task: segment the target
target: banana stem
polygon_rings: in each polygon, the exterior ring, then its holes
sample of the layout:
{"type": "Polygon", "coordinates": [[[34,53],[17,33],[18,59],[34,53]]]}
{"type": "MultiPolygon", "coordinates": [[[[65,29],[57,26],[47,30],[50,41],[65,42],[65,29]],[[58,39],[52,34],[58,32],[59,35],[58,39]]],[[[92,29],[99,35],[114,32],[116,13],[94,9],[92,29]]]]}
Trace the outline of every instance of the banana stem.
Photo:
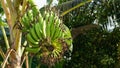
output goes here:
{"type": "Polygon", "coordinates": [[[29,68],[31,68],[32,62],[33,57],[29,57],[29,68]]]}
{"type": "Polygon", "coordinates": [[[28,55],[25,56],[26,60],[26,68],[30,68],[28,59],[28,55]]]}
{"type": "Polygon", "coordinates": [[[8,49],[10,48],[8,40],[6,34],[5,30],[3,26],[1,26],[2,31],[4,38],[7,50],[8,49]]]}

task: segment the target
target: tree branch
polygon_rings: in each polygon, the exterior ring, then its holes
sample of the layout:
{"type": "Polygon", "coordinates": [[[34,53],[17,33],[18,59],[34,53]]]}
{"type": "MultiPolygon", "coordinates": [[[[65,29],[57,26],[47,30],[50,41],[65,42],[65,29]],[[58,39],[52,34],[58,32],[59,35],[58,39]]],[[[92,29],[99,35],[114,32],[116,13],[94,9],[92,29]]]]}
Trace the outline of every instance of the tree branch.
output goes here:
{"type": "Polygon", "coordinates": [[[88,24],[90,25],[86,25],[81,27],[73,28],[71,32],[72,34],[73,40],[75,38],[80,34],[85,33],[85,32],[94,28],[99,28],[101,26],[94,24],[88,24]]]}
{"type": "Polygon", "coordinates": [[[87,3],[91,2],[91,0],[87,0],[89,1],[81,2],[75,6],[65,11],[60,15],[63,16],[72,11],[81,6],[85,5],[87,3]]]}

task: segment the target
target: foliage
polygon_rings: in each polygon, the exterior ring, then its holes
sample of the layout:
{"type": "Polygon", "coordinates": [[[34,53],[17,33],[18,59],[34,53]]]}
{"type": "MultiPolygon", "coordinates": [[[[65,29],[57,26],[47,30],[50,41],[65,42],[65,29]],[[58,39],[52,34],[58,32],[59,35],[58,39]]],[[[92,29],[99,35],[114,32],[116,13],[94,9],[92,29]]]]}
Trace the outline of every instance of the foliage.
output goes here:
{"type": "Polygon", "coordinates": [[[87,68],[91,67],[92,68],[102,68],[100,67],[104,68],[103,67],[107,68],[105,67],[113,68],[117,61],[118,61],[117,56],[117,48],[118,48],[117,44],[119,41],[120,36],[118,35],[120,32],[118,27],[117,29],[116,29],[112,32],[104,32],[100,30],[102,29],[95,29],[88,31],[83,34],[79,35],[80,36],[76,38],[74,44],[73,50],[72,57],[71,61],[69,61],[67,67],[77,68],[79,67],[83,68],[83,67],[87,68]]]}
{"type": "MultiPolygon", "coordinates": [[[[118,61],[118,50],[117,52],[119,40],[120,39],[119,32],[119,25],[118,27],[120,17],[118,17],[120,12],[119,11],[119,7],[120,7],[119,3],[120,3],[118,0],[93,0],[92,2],[85,5],[71,12],[62,18],[67,26],[72,29],[73,28],[81,27],[81,30],[78,31],[80,31],[82,30],[82,26],[87,26],[89,30],[90,31],[86,31],[87,28],[83,29],[83,30],[80,35],[76,37],[73,42],[74,42],[73,53],[72,52],[72,57],[70,61],[66,61],[65,67],[80,68],[111,68],[115,67],[118,61]],[[90,26],[92,24],[96,24],[100,26],[99,28],[95,29],[89,28],[89,24],[90,26]],[[110,18],[112,19],[109,19],[110,18]],[[113,29],[110,29],[111,28],[113,29]]],[[[79,3],[77,1],[69,5],[71,6],[66,6],[66,9],[70,8],[70,7],[75,5],[79,3]]],[[[61,10],[64,11],[65,9],[65,8],[61,10]]]]}

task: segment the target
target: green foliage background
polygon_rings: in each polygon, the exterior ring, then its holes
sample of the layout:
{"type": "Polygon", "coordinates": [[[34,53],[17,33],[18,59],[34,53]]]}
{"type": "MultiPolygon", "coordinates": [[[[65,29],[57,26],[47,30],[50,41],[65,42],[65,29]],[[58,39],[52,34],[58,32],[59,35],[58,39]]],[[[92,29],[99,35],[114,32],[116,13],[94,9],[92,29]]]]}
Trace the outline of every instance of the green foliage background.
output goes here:
{"type": "MultiPolygon", "coordinates": [[[[70,61],[66,61],[66,63],[64,67],[73,68],[115,68],[119,67],[119,50],[120,30],[119,26],[120,18],[119,16],[120,12],[119,10],[120,6],[120,1],[116,0],[93,0],[92,2],[85,5],[77,9],[76,9],[70,13],[65,16],[64,17],[63,19],[65,24],[71,28],[75,28],[84,26],[92,24],[94,24],[94,22],[96,19],[98,20],[97,25],[101,26],[98,28],[94,28],[86,31],[84,30],[74,40],[73,45],[73,49],[72,56],[70,61]],[[114,19],[114,23],[116,20],[116,23],[119,25],[115,26],[116,27],[111,30],[109,30],[108,23],[111,23],[108,20],[108,18],[109,16],[113,18],[115,15],[116,19],[114,19]]],[[[72,3],[70,6],[71,7],[74,6],[80,2],[82,2],[81,0],[77,0],[77,1],[72,3]]],[[[70,7],[69,6],[66,6],[66,9],[70,7]]],[[[61,0],[60,0],[60,2],[65,2],[61,0]]],[[[61,9],[64,11],[65,8],[61,9]]]]}

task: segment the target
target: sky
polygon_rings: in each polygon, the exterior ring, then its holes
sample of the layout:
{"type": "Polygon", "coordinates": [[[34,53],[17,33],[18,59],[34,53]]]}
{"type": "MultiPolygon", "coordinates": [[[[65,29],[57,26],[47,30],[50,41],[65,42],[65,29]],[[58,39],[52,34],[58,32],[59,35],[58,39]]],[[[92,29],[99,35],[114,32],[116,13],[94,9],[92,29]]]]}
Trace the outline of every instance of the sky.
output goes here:
{"type": "Polygon", "coordinates": [[[40,8],[44,6],[44,4],[45,6],[47,2],[45,1],[47,0],[34,0],[36,5],[39,7],[37,8],[40,8]]]}
{"type": "MultiPolygon", "coordinates": [[[[47,4],[47,0],[34,0],[35,4],[37,5],[39,9],[46,5],[47,4]]],[[[52,6],[53,5],[54,5],[58,3],[58,1],[57,0],[53,0],[52,6]]]]}

